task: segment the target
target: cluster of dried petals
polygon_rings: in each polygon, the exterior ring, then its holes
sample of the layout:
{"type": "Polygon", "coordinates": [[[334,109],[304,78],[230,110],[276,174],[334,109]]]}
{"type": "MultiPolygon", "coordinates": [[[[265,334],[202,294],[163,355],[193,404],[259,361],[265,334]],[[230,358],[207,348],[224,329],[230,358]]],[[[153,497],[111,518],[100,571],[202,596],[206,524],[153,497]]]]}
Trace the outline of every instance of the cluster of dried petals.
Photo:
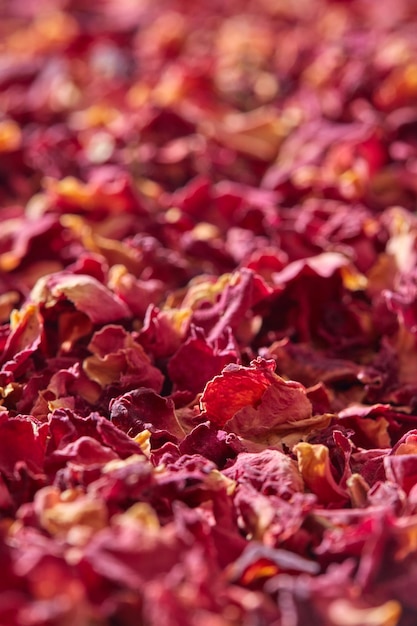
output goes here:
{"type": "Polygon", "coordinates": [[[9,626],[237,626],[310,624],[314,626],[412,626],[416,623],[417,483],[417,74],[417,5],[409,0],[210,0],[116,0],[16,0],[1,5],[0,33],[0,623],[9,626]]]}

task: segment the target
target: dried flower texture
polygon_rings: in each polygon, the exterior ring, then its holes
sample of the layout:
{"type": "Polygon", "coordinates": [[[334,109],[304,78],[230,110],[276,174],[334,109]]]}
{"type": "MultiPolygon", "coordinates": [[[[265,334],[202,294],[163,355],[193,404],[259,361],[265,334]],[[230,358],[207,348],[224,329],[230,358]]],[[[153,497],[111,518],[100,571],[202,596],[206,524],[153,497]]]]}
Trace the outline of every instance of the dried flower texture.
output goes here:
{"type": "Polygon", "coordinates": [[[248,0],[212,1],[152,0],[15,0],[0,3],[0,624],[14,626],[414,626],[417,622],[417,285],[417,4],[409,0],[248,0]]]}

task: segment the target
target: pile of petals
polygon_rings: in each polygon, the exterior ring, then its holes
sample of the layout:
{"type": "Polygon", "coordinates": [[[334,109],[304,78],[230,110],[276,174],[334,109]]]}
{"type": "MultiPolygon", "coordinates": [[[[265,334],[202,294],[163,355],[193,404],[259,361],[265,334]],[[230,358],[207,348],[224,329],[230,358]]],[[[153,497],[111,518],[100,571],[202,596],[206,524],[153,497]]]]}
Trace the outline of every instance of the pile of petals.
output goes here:
{"type": "Polygon", "coordinates": [[[0,624],[12,626],[415,626],[417,619],[417,11],[413,0],[17,0],[1,2],[0,58],[0,624]]]}

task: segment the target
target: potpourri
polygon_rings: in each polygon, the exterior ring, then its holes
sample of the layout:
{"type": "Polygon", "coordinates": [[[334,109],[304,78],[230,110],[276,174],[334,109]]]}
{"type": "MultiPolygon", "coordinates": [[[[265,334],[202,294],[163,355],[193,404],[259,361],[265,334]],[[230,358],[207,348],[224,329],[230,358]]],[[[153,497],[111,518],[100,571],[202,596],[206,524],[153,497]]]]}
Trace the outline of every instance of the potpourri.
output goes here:
{"type": "Polygon", "coordinates": [[[417,622],[417,97],[417,4],[411,0],[90,0],[4,0],[0,4],[0,345],[0,625],[14,626],[414,626],[417,622]]]}

